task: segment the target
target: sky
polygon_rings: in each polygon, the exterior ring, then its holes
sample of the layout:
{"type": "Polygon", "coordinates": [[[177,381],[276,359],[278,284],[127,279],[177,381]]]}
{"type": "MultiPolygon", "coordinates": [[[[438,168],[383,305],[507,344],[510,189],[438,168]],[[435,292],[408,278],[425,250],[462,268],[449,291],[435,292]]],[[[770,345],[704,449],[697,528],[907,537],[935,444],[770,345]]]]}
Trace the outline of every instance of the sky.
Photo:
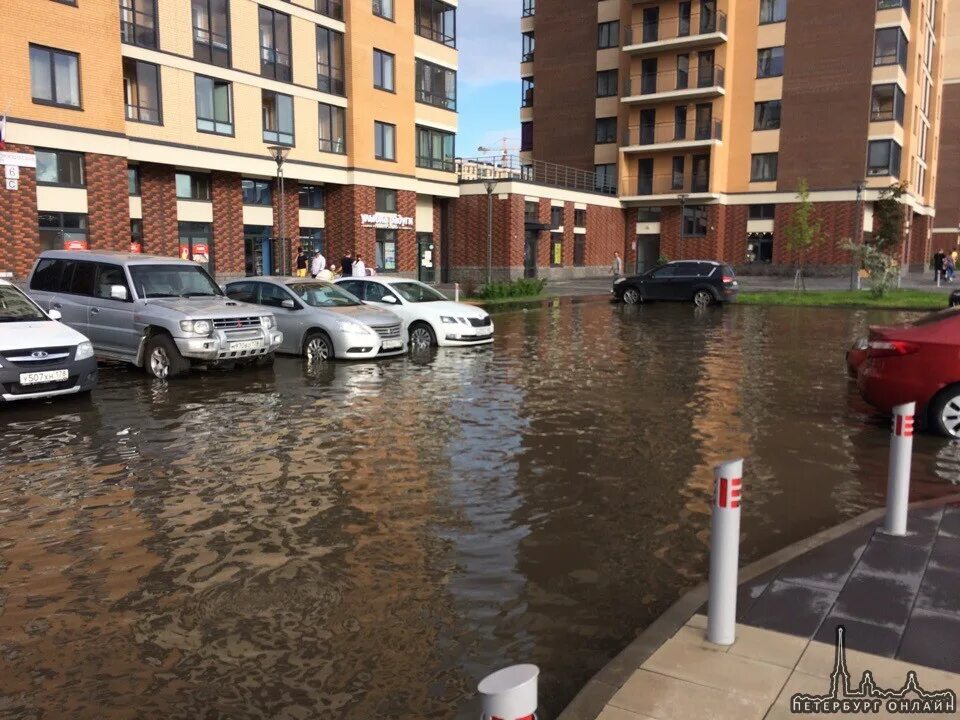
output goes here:
{"type": "Polygon", "coordinates": [[[461,0],[457,12],[457,42],[459,53],[458,92],[458,111],[459,129],[456,152],[460,157],[473,157],[483,154],[476,149],[481,146],[500,149],[503,137],[508,137],[508,146],[514,155],[519,151],[520,129],[519,113],[520,103],[519,67],[521,52],[520,18],[521,0],[461,0]]]}

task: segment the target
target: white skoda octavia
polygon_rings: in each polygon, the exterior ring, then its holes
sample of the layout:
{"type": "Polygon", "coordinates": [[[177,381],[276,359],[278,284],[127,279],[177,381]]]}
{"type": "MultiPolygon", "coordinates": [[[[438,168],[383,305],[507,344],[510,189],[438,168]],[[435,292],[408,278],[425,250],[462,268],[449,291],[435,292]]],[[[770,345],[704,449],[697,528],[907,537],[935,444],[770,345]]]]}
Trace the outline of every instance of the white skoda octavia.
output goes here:
{"type": "Polygon", "coordinates": [[[480,308],[469,304],[452,301],[432,287],[415,280],[373,276],[369,277],[347,277],[336,280],[337,284],[366,303],[387,309],[399,316],[403,322],[411,348],[422,348],[434,345],[445,346],[463,346],[492,343],[494,327],[489,314],[480,308]]]}

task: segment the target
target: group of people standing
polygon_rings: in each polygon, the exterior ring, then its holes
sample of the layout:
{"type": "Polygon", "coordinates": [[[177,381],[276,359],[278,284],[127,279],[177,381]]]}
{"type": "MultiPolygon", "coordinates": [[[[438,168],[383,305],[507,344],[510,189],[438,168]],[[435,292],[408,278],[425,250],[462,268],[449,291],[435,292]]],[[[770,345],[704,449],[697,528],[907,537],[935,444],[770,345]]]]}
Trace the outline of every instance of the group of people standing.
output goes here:
{"type": "Polygon", "coordinates": [[[296,261],[296,277],[310,277],[327,281],[331,281],[340,277],[356,277],[371,276],[375,274],[374,268],[367,268],[363,260],[362,255],[358,253],[355,258],[349,253],[342,258],[340,268],[335,263],[327,266],[326,259],[318,249],[311,257],[299,246],[296,261]]]}
{"type": "Polygon", "coordinates": [[[943,250],[939,249],[933,256],[933,267],[935,274],[935,280],[939,282],[940,278],[944,278],[949,282],[953,282],[956,272],[956,265],[958,256],[958,252],[955,248],[950,254],[945,254],[943,250]]]}

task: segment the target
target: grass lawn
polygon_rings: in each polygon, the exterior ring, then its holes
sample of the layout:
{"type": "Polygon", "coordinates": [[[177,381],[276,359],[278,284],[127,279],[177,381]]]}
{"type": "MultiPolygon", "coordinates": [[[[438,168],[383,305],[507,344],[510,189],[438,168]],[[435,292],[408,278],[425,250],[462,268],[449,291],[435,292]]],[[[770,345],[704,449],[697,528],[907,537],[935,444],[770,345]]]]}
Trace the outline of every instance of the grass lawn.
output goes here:
{"type": "Polygon", "coordinates": [[[872,297],[869,291],[823,291],[813,290],[798,294],[792,290],[760,292],[741,292],[736,299],[738,303],[750,305],[772,305],[822,307],[853,307],[880,308],[904,310],[939,310],[947,307],[949,292],[934,292],[922,290],[893,289],[880,299],[872,297]]]}
{"type": "Polygon", "coordinates": [[[547,294],[487,299],[474,297],[461,297],[461,301],[466,303],[485,306],[494,305],[500,305],[518,303],[528,303],[549,300],[556,296],[551,295],[547,294]]]}

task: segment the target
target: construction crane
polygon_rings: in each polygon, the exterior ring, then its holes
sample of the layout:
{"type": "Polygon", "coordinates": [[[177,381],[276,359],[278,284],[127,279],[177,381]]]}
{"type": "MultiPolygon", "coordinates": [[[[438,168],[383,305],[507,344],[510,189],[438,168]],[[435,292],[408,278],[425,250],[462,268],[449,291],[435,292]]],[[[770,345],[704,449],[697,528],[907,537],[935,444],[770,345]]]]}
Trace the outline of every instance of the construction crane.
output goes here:
{"type": "MultiPolygon", "coordinates": [[[[509,137],[502,137],[500,140],[500,148],[499,148],[501,155],[500,161],[502,165],[509,166],[509,157],[513,151],[514,153],[517,149],[509,147],[509,137]]],[[[477,151],[483,154],[492,154],[497,152],[498,149],[484,146],[479,146],[477,151]]]]}

